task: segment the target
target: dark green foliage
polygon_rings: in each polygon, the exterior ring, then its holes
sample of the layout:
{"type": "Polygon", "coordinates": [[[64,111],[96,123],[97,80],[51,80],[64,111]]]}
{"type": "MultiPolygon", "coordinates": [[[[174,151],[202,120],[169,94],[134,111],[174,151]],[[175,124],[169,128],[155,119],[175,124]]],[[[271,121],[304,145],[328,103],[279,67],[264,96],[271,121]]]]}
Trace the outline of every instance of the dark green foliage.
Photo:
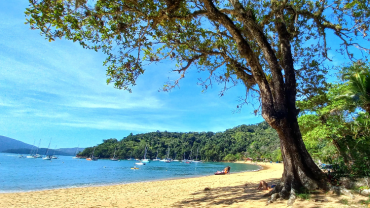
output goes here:
{"type": "MultiPolygon", "coordinates": [[[[234,160],[241,160],[245,156],[255,158],[266,158],[275,160],[278,154],[280,145],[277,133],[265,122],[254,125],[242,125],[229,129],[224,132],[197,132],[179,133],[175,132],[159,131],[135,135],[131,134],[119,141],[115,139],[104,140],[103,143],[96,147],[94,155],[103,158],[109,158],[113,157],[115,146],[117,149],[116,154],[117,158],[126,159],[131,157],[136,158],[143,158],[146,144],[148,145],[147,158],[152,159],[156,157],[158,150],[158,158],[165,158],[169,147],[170,149],[170,158],[183,159],[185,153],[186,160],[190,158],[195,159],[198,149],[198,159],[209,161],[234,160]]],[[[85,149],[79,156],[90,156],[93,150],[93,146],[85,149]]]]}

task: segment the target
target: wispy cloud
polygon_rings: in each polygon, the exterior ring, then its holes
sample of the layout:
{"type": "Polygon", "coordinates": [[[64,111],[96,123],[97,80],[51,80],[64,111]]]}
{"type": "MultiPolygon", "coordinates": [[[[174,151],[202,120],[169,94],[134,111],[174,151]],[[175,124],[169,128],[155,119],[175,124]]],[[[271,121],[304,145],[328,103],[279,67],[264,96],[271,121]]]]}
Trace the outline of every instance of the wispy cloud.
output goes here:
{"type": "Polygon", "coordinates": [[[68,101],[65,105],[70,107],[87,108],[97,108],[120,109],[147,108],[156,109],[161,108],[164,104],[160,102],[157,98],[149,96],[147,97],[133,97],[135,98],[127,97],[118,97],[103,95],[99,96],[85,96],[78,98],[73,98],[68,101]]]}
{"type": "Polygon", "coordinates": [[[60,125],[79,128],[87,128],[105,130],[118,130],[139,131],[146,131],[144,132],[151,131],[162,130],[166,130],[165,126],[160,126],[156,124],[152,125],[145,124],[141,124],[133,123],[129,121],[125,122],[114,120],[104,120],[92,121],[88,121],[84,120],[86,121],[76,122],[66,122],[60,123],[60,125]]]}

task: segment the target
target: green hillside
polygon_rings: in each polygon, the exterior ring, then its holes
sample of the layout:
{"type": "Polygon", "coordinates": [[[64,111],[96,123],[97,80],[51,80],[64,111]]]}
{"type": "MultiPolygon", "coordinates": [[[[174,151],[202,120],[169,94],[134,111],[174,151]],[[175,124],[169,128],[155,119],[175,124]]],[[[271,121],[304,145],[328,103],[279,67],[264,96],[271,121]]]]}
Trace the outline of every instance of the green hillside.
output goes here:
{"type": "MultiPolygon", "coordinates": [[[[223,132],[192,132],[184,133],[161,131],[135,135],[131,134],[119,141],[115,139],[102,140],[104,142],[96,147],[94,155],[103,158],[109,158],[113,157],[115,147],[117,148],[116,155],[123,160],[131,157],[136,158],[143,158],[145,147],[148,144],[147,158],[152,159],[156,157],[158,151],[158,158],[165,158],[168,148],[170,149],[170,158],[183,159],[184,155],[187,160],[191,155],[194,160],[198,149],[198,159],[209,161],[216,161],[241,159],[245,156],[255,158],[268,158],[274,160],[280,160],[280,146],[278,136],[275,130],[270,127],[266,122],[252,125],[241,125],[227,130],[223,132]]],[[[87,157],[91,155],[93,147],[86,149],[78,155],[87,157]]]]}

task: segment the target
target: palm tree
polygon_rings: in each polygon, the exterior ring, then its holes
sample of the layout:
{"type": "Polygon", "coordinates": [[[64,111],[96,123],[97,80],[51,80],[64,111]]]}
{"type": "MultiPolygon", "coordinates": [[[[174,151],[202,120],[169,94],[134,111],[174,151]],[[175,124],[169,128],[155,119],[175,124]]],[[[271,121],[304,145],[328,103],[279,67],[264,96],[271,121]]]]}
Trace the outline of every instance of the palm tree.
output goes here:
{"type": "Polygon", "coordinates": [[[348,81],[350,94],[351,96],[361,108],[365,109],[366,112],[370,114],[370,66],[362,62],[357,62],[352,65],[352,66],[344,68],[342,72],[342,79],[346,81],[348,81]]]}

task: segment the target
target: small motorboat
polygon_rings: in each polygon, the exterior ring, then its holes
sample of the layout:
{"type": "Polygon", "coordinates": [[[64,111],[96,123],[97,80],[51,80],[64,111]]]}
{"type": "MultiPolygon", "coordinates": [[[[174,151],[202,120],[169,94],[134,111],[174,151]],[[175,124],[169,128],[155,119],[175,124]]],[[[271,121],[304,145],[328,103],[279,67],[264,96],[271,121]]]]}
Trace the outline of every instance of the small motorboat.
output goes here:
{"type": "Polygon", "coordinates": [[[145,165],[145,163],[140,162],[138,163],[134,163],[137,165],[145,165]]]}

